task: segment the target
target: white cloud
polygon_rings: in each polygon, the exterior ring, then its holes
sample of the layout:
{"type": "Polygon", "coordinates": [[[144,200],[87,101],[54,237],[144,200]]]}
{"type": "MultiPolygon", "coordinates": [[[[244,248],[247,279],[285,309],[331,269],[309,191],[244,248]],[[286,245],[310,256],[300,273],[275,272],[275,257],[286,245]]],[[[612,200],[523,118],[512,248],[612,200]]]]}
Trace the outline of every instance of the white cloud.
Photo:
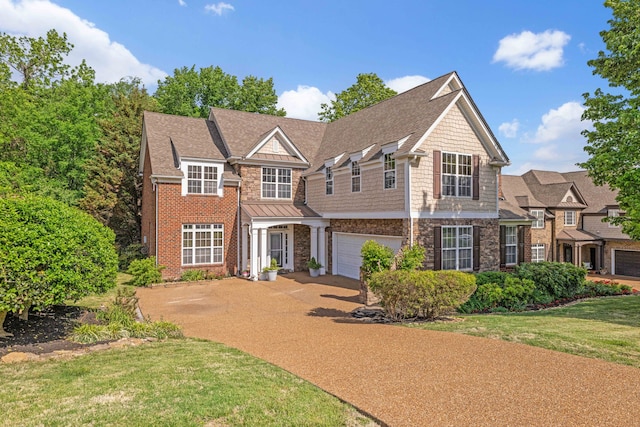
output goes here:
{"type": "Polygon", "coordinates": [[[520,125],[519,121],[516,119],[514,119],[510,122],[506,122],[501,124],[498,128],[499,132],[503,135],[508,138],[515,138],[519,129],[520,125]]]}
{"type": "Polygon", "coordinates": [[[571,37],[567,34],[561,31],[555,30],[548,30],[544,32],[535,34],[529,31],[524,31],[519,34],[512,34],[500,40],[498,49],[494,55],[493,62],[505,62],[508,67],[516,69],[531,69],[537,71],[546,71],[563,65],[563,48],[569,41],[571,37]]]}
{"type": "Polygon", "coordinates": [[[178,0],[179,5],[184,7],[188,5],[187,4],[184,0],[178,0]]]}
{"type": "Polygon", "coordinates": [[[583,106],[577,102],[573,101],[562,105],[557,109],[552,109],[541,117],[542,122],[538,127],[535,136],[532,141],[536,143],[543,143],[560,140],[573,140],[577,138],[582,139],[580,132],[591,125],[590,122],[585,122],[581,121],[581,117],[584,110],[583,106]]]}
{"type": "Polygon", "coordinates": [[[78,65],[83,58],[96,72],[96,81],[101,82],[115,82],[124,77],[133,76],[139,77],[146,85],[154,84],[167,75],[164,71],[150,65],[141,63],[125,46],[110,39],[109,34],[98,28],[92,23],[77,16],[70,10],[55,4],[48,0],[23,0],[19,1],[5,0],[0,0],[0,31],[15,35],[25,35],[31,37],[45,36],[47,31],[54,28],[60,33],[66,32],[69,41],[75,46],[69,55],[67,61],[71,65],[78,65]]]}
{"type": "Polygon", "coordinates": [[[318,114],[322,103],[329,103],[336,98],[332,92],[322,93],[318,88],[310,86],[299,85],[296,90],[291,90],[283,92],[279,97],[277,104],[278,108],[284,108],[287,113],[287,117],[318,121],[318,114]]]}
{"type": "Polygon", "coordinates": [[[385,85],[399,93],[402,93],[415,87],[430,81],[430,79],[426,77],[419,75],[415,75],[411,76],[406,76],[393,79],[389,80],[385,82],[385,85]]]}
{"type": "Polygon", "coordinates": [[[234,7],[230,4],[222,2],[220,2],[216,4],[211,4],[205,5],[204,9],[205,9],[206,12],[210,12],[214,14],[219,16],[222,15],[225,10],[234,11],[234,7]]]}

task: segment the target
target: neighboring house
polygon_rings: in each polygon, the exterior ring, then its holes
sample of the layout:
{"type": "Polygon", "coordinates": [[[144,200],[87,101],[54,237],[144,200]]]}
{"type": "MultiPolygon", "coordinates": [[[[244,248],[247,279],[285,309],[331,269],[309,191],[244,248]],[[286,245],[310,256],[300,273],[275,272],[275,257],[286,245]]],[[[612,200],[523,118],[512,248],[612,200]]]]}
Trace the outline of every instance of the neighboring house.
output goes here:
{"type": "Polygon", "coordinates": [[[324,266],[321,272],[359,278],[361,244],[371,238],[396,250],[407,244],[419,243],[427,248],[426,268],[471,271],[498,270],[501,252],[510,259],[527,260],[524,249],[531,219],[527,214],[498,218],[498,179],[501,168],[510,162],[455,72],[451,73],[331,123],[309,121],[212,108],[208,121],[146,112],[144,118],[140,170],[143,175],[142,237],[150,252],[165,267],[164,278],[178,277],[185,269],[195,268],[220,273],[235,274],[240,270],[250,270],[253,279],[273,258],[283,270],[305,270],[307,261],[313,256],[324,266]],[[511,225],[519,231],[512,237],[511,225]],[[500,242],[502,224],[505,241],[500,242]]]}
{"type": "Polygon", "coordinates": [[[620,227],[602,220],[609,216],[617,216],[621,213],[616,200],[617,193],[605,186],[596,186],[588,176],[586,171],[563,173],[533,170],[521,176],[501,176],[502,190],[504,198],[501,203],[515,208],[521,215],[528,214],[534,218],[531,228],[531,260],[568,262],[585,266],[591,270],[600,271],[629,276],[640,276],[640,242],[631,240],[628,236],[622,233],[620,227]]]}

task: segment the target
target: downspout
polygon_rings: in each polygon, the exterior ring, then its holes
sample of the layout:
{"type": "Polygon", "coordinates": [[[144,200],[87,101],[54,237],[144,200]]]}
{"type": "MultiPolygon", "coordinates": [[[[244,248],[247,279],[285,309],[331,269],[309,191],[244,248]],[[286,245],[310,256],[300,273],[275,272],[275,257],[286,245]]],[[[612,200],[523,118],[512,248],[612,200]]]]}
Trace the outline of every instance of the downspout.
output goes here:
{"type": "Polygon", "coordinates": [[[414,244],[414,227],[412,218],[411,214],[412,208],[412,201],[411,176],[411,162],[416,160],[417,156],[413,156],[413,159],[407,158],[406,183],[405,188],[407,188],[406,201],[407,199],[407,213],[409,224],[409,229],[410,233],[409,244],[412,248],[414,244]]]}
{"type": "Polygon", "coordinates": [[[157,180],[156,182],[151,181],[153,186],[155,194],[155,225],[154,229],[155,237],[154,235],[155,243],[154,241],[155,249],[155,254],[156,266],[158,266],[158,232],[159,222],[158,201],[159,197],[158,194],[159,188],[157,184],[157,180]]]}
{"type": "Polygon", "coordinates": [[[236,246],[237,258],[237,270],[236,275],[240,274],[242,266],[241,265],[241,253],[240,246],[242,241],[241,237],[241,215],[240,198],[241,182],[239,180],[237,190],[237,242],[236,246]]]}
{"type": "Polygon", "coordinates": [[[308,197],[307,199],[308,195],[307,182],[307,178],[303,176],[302,178],[304,185],[304,205],[307,205],[308,197]]]}

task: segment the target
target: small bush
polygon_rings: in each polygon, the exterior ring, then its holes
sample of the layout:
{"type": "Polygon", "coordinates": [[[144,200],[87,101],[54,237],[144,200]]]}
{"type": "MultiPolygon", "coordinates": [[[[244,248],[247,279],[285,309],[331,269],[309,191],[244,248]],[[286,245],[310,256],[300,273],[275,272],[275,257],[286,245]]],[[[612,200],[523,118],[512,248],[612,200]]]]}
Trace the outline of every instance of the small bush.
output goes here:
{"type": "Polygon", "coordinates": [[[127,271],[129,266],[132,261],[146,258],[147,249],[145,245],[139,244],[132,244],[120,250],[118,255],[119,271],[127,271]]]}
{"type": "Polygon", "coordinates": [[[127,273],[133,276],[132,280],[128,283],[135,286],[147,286],[154,283],[158,283],[162,282],[161,270],[164,269],[164,266],[156,266],[155,257],[148,258],[132,261],[128,268],[127,273]]]}
{"type": "Polygon", "coordinates": [[[415,243],[412,247],[407,246],[403,247],[396,256],[396,262],[398,270],[415,270],[420,269],[423,265],[425,258],[426,251],[425,248],[415,243]]]}
{"type": "MultiPolygon", "coordinates": [[[[463,313],[483,312],[488,311],[495,312],[497,308],[502,308],[508,311],[519,311],[525,309],[527,305],[533,301],[534,294],[536,290],[535,284],[531,280],[525,279],[520,279],[507,274],[501,273],[501,276],[493,276],[499,280],[504,279],[503,283],[499,284],[495,283],[485,283],[478,286],[476,292],[458,310],[463,313]]],[[[480,276],[482,279],[486,279],[492,275],[483,275],[477,274],[476,279],[480,276]]]]}
{"type": "Polygon", "coordinates": [[[182,273],[181,278],[182,281],[196,281],[203,280],[206,278],[206,274],[204,271],[196,269],[191,269],[193,270],[187,270],[182,273]]]}
{"type": "Polygon", "coordinates": [[[568,263],[548,262],[542,262],[538,263],[524,263],[516,266],[515,271],[515,275],[520,278],[525,279],[532,280],[540,291],[544,292],[555,298],[567,298],[572,297],[581,291],[585,281],[587,270],[568,263]]]}
{"type": "Polygon", "coordinates": [[[497,304],[511,311],[522,311],[532,299],[532,297],[536,288],[533,281],[510,276],[506,278],[503,288],[502,300],[497,304]]]}
{"type": "Polygon", "coordinates": [[[394,258],[394,253],[390,248],[380,244],[372,239],[364,243],[361,249],[362,261],[362,269],[366,277],[370,277],[373,273],[387,270],[390,268],[394,258]]]}
{"type": "Polygon", "coordinates": [[[511,273],[496,271],[488,271],[475,274],[476,278],[476,283],[478,287],[482,285],[490,283],[498,285],[502,287],[504,284],[507,278],[512,276],[511,273]]]}
{"type": "Polygon", "coordinates": [[[453,271],[417,271],[397,270],[377,272],[371,276],[370,283],[371,290],[381,298],[381,303],[387,316],[397,321],[413,317],[422,317],[430,319],[440,316],[442,313],[453,310],[466,301],[476,288],[474,275],[453,271]]]}

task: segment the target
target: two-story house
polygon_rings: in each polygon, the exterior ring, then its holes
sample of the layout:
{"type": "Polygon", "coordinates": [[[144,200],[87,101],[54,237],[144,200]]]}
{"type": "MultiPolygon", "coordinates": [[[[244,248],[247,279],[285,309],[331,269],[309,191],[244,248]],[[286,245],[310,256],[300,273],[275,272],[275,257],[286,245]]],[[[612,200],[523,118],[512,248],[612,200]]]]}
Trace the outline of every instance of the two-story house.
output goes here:
{"type": "Polygon", "coordinates": [[[521,227],[532,222],[527,214],[499,217],[498,196],[498,176],[509,160],[456,73],[451,73],[331,123],[316,122],[212,108],[208,119],[195,119],[145,112],[140,165],[143,176],[142,237],[150,252],[165,267],[164,277],[178,277],[182,271],[193,268],[231,274],[248,269],[254,279],[273,258],[282,269],[303,270],[312,256],[324,266],[321,272],[358,278],[360,263],[360,247],[371,238],[396,250],[406,244],[420,243],[427,248],[426,268],[473,271],[498,269],[507,246],[520,247],[507,255],[523,261],[526,232],[512,236],[510,226],[521,227]]]}
{"type": "Polygon", "coordinates": [[[586,171],[563,173],[533,170],[519,176],[502,175],[503,203],[516,207],[520,213],[527,213],[534,218],[531,228],[531,260],[568,262],[586,267],[590,270],[609,272],[613,274],[632,276],[640,276],[640,242],[634,241],[624,234],[619,227],[602,220],[609,216],[617,216],[621,213],[616,200],[616,192],[605,186],[596,186],[588,176],[586,171]]]}

